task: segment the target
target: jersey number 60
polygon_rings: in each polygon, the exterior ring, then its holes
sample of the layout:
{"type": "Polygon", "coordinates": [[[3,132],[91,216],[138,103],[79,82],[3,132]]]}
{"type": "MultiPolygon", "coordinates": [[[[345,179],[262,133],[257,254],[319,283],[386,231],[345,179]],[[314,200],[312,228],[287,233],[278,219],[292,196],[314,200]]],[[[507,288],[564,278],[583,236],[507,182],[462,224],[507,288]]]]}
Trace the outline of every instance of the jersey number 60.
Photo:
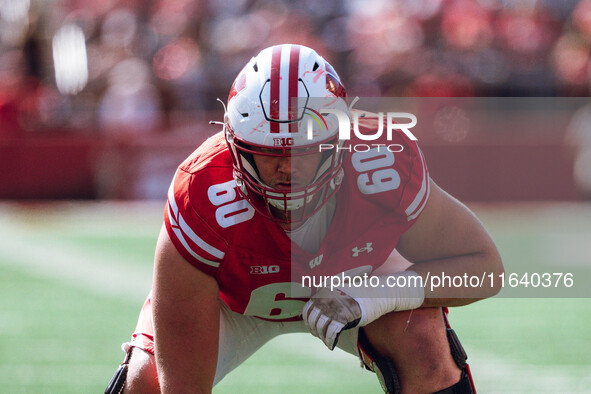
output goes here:
{"type": "Polygon", "coordinates": [[[254,216],[255,210],[245,199],[236,199],[237,195],[235,188],[237,183],[233,180],[227,182],[210,186],[207,192],[210,201],[214,206],[218,207],[215,213],[216,219],[219,225],[224,228],[249,220],[254,216]]]}
{"type": "Polygon", "coordinates": [[[395,161],[394,154],[384,147],[377,147],[370,150],[362,152],[354,152],[351,158],[353,166],[360,174],[357,179],[357,184],[360,191],[364,194],[374,194],[397,189],[400,185],[401,180],[399,174],[395,169],[391,167],[395,161]]]}

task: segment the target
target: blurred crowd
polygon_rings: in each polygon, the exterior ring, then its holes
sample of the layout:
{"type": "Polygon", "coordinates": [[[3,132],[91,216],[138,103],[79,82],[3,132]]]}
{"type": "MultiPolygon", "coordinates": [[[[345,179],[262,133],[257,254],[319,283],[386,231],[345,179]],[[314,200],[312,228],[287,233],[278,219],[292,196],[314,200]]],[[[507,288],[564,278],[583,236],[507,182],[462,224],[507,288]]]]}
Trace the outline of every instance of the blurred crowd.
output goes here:
{"type": "Polygon", "coordinates": [[[177,129],[197,118],[220,112],[221,107],[216,98],[226,99],[231,83],[245,62],[263,47],[284,42],[300,43],[314,48],[334,64],[350,94],[367,97],[384,96],[406,97],[445,96],[589,96],[591,84],[591,0],[371,0],[293,0],[0,0],[0,135],[72,129],[90,133],[144,133],[177,129]]]}

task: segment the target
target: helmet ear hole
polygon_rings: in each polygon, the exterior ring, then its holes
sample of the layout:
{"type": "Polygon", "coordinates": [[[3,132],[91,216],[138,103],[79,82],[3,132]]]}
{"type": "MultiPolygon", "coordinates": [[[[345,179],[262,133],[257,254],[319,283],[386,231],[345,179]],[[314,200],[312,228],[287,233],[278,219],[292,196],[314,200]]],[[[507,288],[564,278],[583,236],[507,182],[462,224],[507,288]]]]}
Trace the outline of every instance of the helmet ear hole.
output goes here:
{"type": "Polygon", "coordinates": [[[316,62],[315,61],[312,71],[316,71],[319,67],[319,64],[316,62]]]}
{"type": "Polygon", "coordinates": [[[253,65],[253,70],[256,72],[258,72],[258,63],[255,62],[253,65]]]}

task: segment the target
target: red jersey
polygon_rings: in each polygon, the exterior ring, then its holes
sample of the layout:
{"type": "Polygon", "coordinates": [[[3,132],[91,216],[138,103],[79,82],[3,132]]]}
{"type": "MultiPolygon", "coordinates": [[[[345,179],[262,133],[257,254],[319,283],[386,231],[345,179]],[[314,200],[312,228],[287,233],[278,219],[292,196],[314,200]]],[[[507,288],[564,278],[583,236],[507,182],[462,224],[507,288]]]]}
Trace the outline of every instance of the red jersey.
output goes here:
{"type": "MultiPolygon", "coordinates": [[[[429,196],[429,180],[425,160],[417,144],[396,131],[391,141],[368,141],[383,143],[390,146],[390,150],[385,146],[377,147],[355,138],[350,142],[351,152],[346,153],[344,160],[344,178],[337,196],[336,212],[318,251],[312,255],[291,240],[277,223],[255,212],[254,208],[241,196],[233,177],[232,160],[221,131],[207,140],[179,166],[169,190],[165,218],[165,223],[170,239],[184,258],[198,269],[217,278],[221,299],[235,312],[275,320],[292,320],[298,318],[304,304],[312,294],[313,290],[302,285],[301,276],[330,276],[361,267],[369,272],[383,264],[396,246],[401,235],[411,226],[423,209],[429,196]]],[[[359,129],[370,127],[370,119],[364,119],[359,129]]]]}

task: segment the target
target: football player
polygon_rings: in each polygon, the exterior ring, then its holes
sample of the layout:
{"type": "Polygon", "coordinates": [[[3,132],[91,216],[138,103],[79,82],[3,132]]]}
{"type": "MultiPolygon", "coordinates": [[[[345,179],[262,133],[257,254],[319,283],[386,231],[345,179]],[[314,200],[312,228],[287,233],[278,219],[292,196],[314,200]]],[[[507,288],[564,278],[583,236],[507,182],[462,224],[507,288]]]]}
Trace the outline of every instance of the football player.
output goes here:
{"type": "Polygon", "coordinates": [[[474,393],[464,351],[446,321],[447,307],[463,305],[495,294],[499,289],[498,282],[484,288],[425,287],[429,276],[497,275],[504,270],[495,245],[476,217],[463,205],[438,187],[429,177],[425,160],[416,142],[403,133],[395,133],[372,148],[355,149],[362,141],[355,135],[348,141],[339,138],[339,118],[329,114],[344,113],[358,122],[360,133],[373,134],[381,127],[378,115],[348,109],[345,88],[332,66],[312,49],[299,45],[285,44],[264,49],[241,70],[230,90],[222,130],[207,140],[179,166],[169,189],[163,224],[156,248],[153,288],[143,307],[132,340],[124,345],[125,359],[106,392],[211,392],[213,386],[273,337],[285,333],[308,332],[320,338],[331,351],[336,347],[360,357],[367,369],[375,372],[385,392],[474,393]],[[304,278],[343,278],[337,286],[304,284],[304,278]],[[398,253],[406,258],[404,265],[391,264],[398,253]],[[356,286],[355,281],[365,278],[372,285],[356,286]]]}

